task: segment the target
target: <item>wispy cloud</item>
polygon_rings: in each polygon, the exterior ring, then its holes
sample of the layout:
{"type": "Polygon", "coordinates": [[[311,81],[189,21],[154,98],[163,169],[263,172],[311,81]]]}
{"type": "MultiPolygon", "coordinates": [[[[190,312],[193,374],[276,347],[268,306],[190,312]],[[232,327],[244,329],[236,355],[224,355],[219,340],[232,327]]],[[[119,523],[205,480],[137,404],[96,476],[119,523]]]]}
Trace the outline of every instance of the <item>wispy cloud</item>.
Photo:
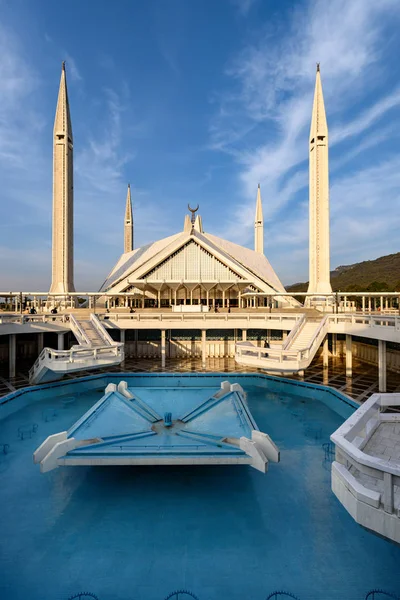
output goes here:
{"type": "MultiPolygon", "coordinates": [[[[291,231],[291,217],[284,212],[295,201],[306,200],[308,159],[307,142],[311,113],[316,61],[321,62],[325,99],[329,121],[334,123],[331,129],[330,146],[363,136],[357,148],[345,149],[349,159],[383,141],[391,132],[383,127],[379,133],[373,129],[383,116],[400,105],[400,90],[395,89],[383,94],[380,85],[385,73],[385,32],[400,16],[397,2],[393,0],[372,3],[361,0],[333,0],[329,3],[317,0],[295,9],[279,31],[279,25],[274,22],[253,38],[262,40],[259,44],[245,46],[232,62],[226,73],[229,86],[217,96],[219,109],[213,120],[210,130],[210,146],[216,150],[231,154],[239,167],[238,175],[242,188],[242,198],[226,227],[228,234],[237,222],[247,224],[247,240],[251,240],[257,182],[261,184],[267,219],[274,219],[274,225],[278,230],[285,226],[291,231]],[[262,136],[255,131],[265,132],[265,142],[256,144],[262,136]],[[362,109],[354,118],[354,106],[362,109]],[[374,100],[371,104],[371,90],[374,100]]],[[[281,267],[289,257],[285,250],[278,260],[281,267]]],[[[332,205],[335,196],[332,189],[332,205]]],[[[400,197],[400,186],[396,193],[400,197]]]]}
{"type": "MultiPolygon", "coordinates": [[[[122,140],[123,131],[122,122],[123,116],[127,109],[126,100],[122,94],[112,89],[106,88],[103,92],[103,105],[101,109],[101,127],[97,127],[88,133],[87,143],[77,155],[75,164],[77,176],[81,185],[90,196],[101,194],[114,194],[123,181],[122,175],[124,166],[135,156],[132,151],[128,153],[123,149],[122,140]]],[[[125,95],[129,94],[125,90],[125,95]]]]}
{"type": "Polygon", "coordinates": [[[74,59],[70,54],[66,53],[65,54],[65,59],[68,71],[69,78],[73,81],[76,82],[82,81],[82,77],[80,72],[74,59]]]}
{"type": "Polygon", "coordinates": [[[33,111],[31,102],[27,107],[25,102],[37,88],[39,79],[35,71],[25,58],[16,38],[4,27],[0,25],[0,157],[1,165],[24,168],[25,164],[26,152],[23,152],[21,141],[21,131],[25,131],[28,136],[41,129],[42,122],[33,111]]]}
{"type": "Polygon", "coordinates": [[[231,0],[231,2],[241,16],[247,16],[251,9],[257,1],[258,0],[231,0]]]}

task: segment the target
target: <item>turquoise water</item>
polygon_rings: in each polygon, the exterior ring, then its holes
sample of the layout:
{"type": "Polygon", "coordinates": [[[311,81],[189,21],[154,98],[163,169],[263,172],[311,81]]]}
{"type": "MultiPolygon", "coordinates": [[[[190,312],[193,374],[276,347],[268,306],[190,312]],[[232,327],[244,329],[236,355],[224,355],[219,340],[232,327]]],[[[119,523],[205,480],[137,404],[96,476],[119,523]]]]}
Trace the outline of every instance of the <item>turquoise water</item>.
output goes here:
{"type": "MultiPolygon", "coordinates": [[[[12,400],[2,407],[3,417],[0,423],[0,443],[10,444],[9,454],[0,456],[0,600],[62,600],[81,590],[92,590],[102,600],[162,600],[172,589],[189,588],[202,600],[264,599],[274,589],[287,589],[303,600],[363,600],[367,591],[378,587],[400,592],[400,548],[357,526],[330,491],[330,464],[324,460],[322,445],[352,409],[333,394],[323,394],[311,386],[287,385],[276,380],[227,374],[219,377],[171,378],[130,377],[129,385],[136,388],[184,385],[209,387],[213,393],[223,379],[240,382],[247,392],[249,407],[259,428],[269,434],[281,450],[281,463],[271,465],[266,476],[248,466],[196,467],[67,467],[44,474],[32,463],[32,453],[49,434],[68,429],[102,395],[106,381],[117,381],[122,377],[91,379],[92,390],[82,391],[84,384],[50,387],[12,400]],[[35,422],[39,427],[32,437],[18,440],[18,427],[35,422]],[[62,404],[60,395],[76,398],[74,402],[62,404]],[[49,418],[49,408],[56,408],[57,415],[49,418]]],[[[160,392],[141,390],[150,396],[160,392]]],[[[189,391],[194,402],[197,391],[189,391]]]]}

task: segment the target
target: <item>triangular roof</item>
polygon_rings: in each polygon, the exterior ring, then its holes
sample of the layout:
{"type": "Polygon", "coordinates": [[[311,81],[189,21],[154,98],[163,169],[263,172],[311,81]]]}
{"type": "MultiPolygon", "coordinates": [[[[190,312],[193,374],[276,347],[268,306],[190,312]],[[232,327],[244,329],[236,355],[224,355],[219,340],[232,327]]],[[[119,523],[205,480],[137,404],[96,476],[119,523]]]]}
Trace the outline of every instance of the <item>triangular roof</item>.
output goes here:
{"type": "Polygon", "coordinates": [[[182,232],[137,249],[129,253],[123,254],[101,287],[100,291],[113,291],[118,292],[123,291],[129,286],[128,279],[133,280],[145,279],[146,274],[162,263],[188,243],[195,242],[238,275],[238,279],[249,281],[254,281],[255,285],[268,291],[285,292],[284,287],[267,259],[264,255],[234,243],[210,234],[200,232],[196,230],[192,232],[182,232]]]}
{"type": "Polygon", "coordinates": [[[285,289],[267,258],[262,254],[248,248],[239,245],[232,242],[218,237],[211,234],[203,234],[206,238],[220,247],[243,266],[248,269],[256,275],[266,281],[275,288],[276,291],[285,292],[285,289]]]}

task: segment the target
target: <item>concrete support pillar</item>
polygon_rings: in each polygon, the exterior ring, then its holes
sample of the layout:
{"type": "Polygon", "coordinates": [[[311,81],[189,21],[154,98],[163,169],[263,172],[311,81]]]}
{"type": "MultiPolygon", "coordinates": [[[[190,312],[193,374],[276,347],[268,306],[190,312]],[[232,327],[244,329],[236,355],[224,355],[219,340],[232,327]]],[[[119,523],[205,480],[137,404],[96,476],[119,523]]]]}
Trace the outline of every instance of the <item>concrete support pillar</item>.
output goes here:
{"type": "Polygon", "coordinates": [[[166,332],[165,330],[161,330],[161,364],[162,368],[165,368],[166,358],[166,332]]]}
{"type": "Polygon", "coordinates": [[[125,337],[126,331],[122,329],[120,331],[120,342],[124,344],[125,344],[125,337]]]}
{"type": "Polygon", "coordinates": [[[242,341],[246,341],[247,339],[247,330],[243,329],[242,332],[242,341]]]}
{"type": "Polygon", "coordinates": [[[57,348],[59,351],[63,351],[64,349],[64,333],[62,332],[60,333],[58,333],[58,335],[57,340],[58,338],[57,348]]]}
{"type": "Polygon", "coordinates": [[[138,357],[138,329],[134,330],[134,334],[135,350],[135,357],[138,357]]]}
{"type": "Polygon", "coordinates": [[[362,311],[364,314],[365,310],[365,296],[362,296],[362,311]]]}
{"type": "Polygon", "coordinates": [[[347,334],[346,335],[346,377],[352,377],[352,336],[347,334]]]}
{"type": "Polygon", "coordinates": [[[387,370],[387,362],[386,345],[386,341],[382,340],[378,340],[378,357],[379,379],[379,392],[386,392],[387,386],[386,378],[387,370]]]}
{"type": "Polygon", "coordinates": [[[323,368],[328,368],[328,358],[329,354],[328,345],[328,335],[326,335],[326,336],[323,343],[323,368]]]}
{"type": "Polygon", "coordinates": [[[44,333],[42,332],[40,333],[38,333],[38,354],[40,354],[44,346],[44,333]]]}
{"type": "Polygon", "coordinates": [[[15,377],[16,373],[16,334],[10,334],[9,337],[9,377],[11,378],[15,377]]]}
{"type": "Polygon", "coordinates": [[[202,358],[202,368],[204,369],[206,366],[206,330],[202,330],[201,334],[201,338],[202,358]]]}
{"type": "Polygon", "coordinates": [[[392,473],[384,472],[384,479],[383,492],[384,490],[383,497],[384,511],[390,514],[393,513],[394,505],[394,494],[393,481],[393,477],[392,473]]]}
{"type": "Polygon", "coordinates": [[[338,334],[334,333],[332,335],[332,354],[333,356],[337,356],[338,355],[337,342],[337,335],[338,334]]]}

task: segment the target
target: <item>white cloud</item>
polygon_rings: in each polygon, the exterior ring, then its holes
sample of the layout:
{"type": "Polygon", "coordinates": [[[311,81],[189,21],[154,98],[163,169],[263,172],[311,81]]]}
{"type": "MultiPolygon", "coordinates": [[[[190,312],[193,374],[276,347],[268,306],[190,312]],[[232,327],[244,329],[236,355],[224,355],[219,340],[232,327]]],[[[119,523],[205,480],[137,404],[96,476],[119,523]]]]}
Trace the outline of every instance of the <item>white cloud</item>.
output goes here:
{"type": "Polygon", "coordinates": [[[4,27],[0,25],[0,161],[1,168],[18,168],[26,170],[28,156],[21,143],[21,131],[29,138],[35,139],[35,135],[41,128],[43,124],[42,119],[38,118],[33,109],[31,103],[26,106],[26,101],[34,93],[38,86],[39,80],[35,71],[25,58],[17,39],[4,27]]]}
{"type": "Polygon", "coordinates": [[[75,82],[79,82],[83,79],[75,61],[72,56],[67,53],[65,53],[65,57],[66,67],[68,71],[68,75],[71,80],[75,82]]]}
{"type": "MultiPolygon", "coordinates": [[[[334,123],[330,131],[330,148],[342,141],[351,142],[364,135],[357,145],[345,150],[348,161],[391,136],[390,128],[386,126],[377,131],[373,129],[383,116],[400,105],[400,89],[389,90],[381,84],[385,77],[386,28],[394,25],[400,14],[396,0],[386,0],[376,3],[359,0],[333,0],[329,3],[319,0],[309,2],[307,8],[295,8],[281,30],[274,21],[261,32],[254,32],[253,38],[262,41],[244,48],[232,62],[227,72],[231,89],[216,96],[219,109],[210,127],[210,144],[213,149],[229,153],[239,166],[238,173],[243,198],[221,234],[231,235],[235,223],[244,223],[248,230],[241,237],[251,243],[257,183],[261,183],[264,211],[272,226],[278,230],[285,228],[294,235],[280,234],[279,240],[297,239],[299,251],[305,239],[295,237],[296,223],[287,208],[301,191],[302,202],[308,198],[308,162],[307,143],[311,114],[316,62],[320,61],[328,121],[334,123]],[[367,105],[358,116],[354,117],[354,107],[367,105]],[[260,140],[262,131],[265,140],[257,146],[253,140],[260,140]]],[[[277,254],[278,272],[291,271],[293,247],[288,252],[283,244],[277,254]]],[[[367,216],[362,213],[356,218],[368,228],[367,216]]],[[[332,166],[343,167],[344,157],[332,161],[332,166]]],[[[374,186],[378,201],[382,199],[382,187],[374,186]]],[[[338,195],[337,189],[332,188],[332,207],[338,195]]],[[[307,264],[305,260],[300,268],[306,277],[307,264]]],[[[393,195],[400,196],[400,186],[392,189],[393,195]]],[[[353,228],[354,241],[362,234],[353,228]]],[[[353,256],[351,246],[346,246],[349,258],[353,256]]],[[[356,192],[360,195],[364,190],[358,186],[356,192]]],[[[331,180],[338,181],[336,173],[331,180]]]]}
{"type": "Polygon", "coordinates": [[[240,16],[247,16],[250,11],[257,1],[258,0],[231,0],[232,3],[238,12],[240,16]]]}

